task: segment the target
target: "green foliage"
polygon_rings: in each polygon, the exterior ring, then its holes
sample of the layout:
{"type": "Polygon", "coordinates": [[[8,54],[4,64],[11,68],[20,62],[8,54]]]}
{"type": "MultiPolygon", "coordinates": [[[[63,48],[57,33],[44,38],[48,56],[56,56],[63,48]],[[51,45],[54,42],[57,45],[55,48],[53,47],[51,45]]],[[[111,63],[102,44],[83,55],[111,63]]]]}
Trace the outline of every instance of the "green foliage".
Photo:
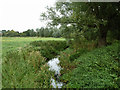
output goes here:
{"type": "Polygon", "coordinates": [[[7,36],[5,37],[10,36],[8,37],[20,36],[19,34],[20,33],[13,30],[11,30],[5,31],[7,30],[2,30],[2,36],[7,36]]]}
{"type": "Polygon", "coordinates": [[[22,32],[24,33],[20,33],[21,35],[19,36],[25,35],[23,36],[31,37],[29,36],[33,37],[36,36],[36,31],[35,33],[34,29],[27,29],[29,30],[22,32]]]}
{"type": "Polygon", "coordinates": [[[78,64],[74,61],[83,54],[87,52],[89,50],[82,48],[76,49],[78,50],[71,48],[69,48],[65,50],[60,53],[60,57],[59,58],[60,62],[60,66],[64,69],[61,70],[61,74],[63,74],[69,72],[73,69],[76,68],[76,64],[78,64]]]}
{"type": "Polygon", "coordinates": [[[37,51],[40,51],[42,56],[46,58],[48,59],[46,60],[49,60],[53,58],[54,57],[59,54],[59,52],[67,48],[68,46],[66,43],[66,41],[46,41],[48,42],[44,41],[36,41],[32,42],[29,44],[35,47],[34,49],[37,51]]]}
{"type": "Polygon", "coordinates": [[[64,69],[61,70],[61,74],[63,74],[69,72],[70,70],[75,68],[76,66],[74,61],[73,63],[73,59],[77,58],[75,57],[72,58],[72,55],[76,54],[76,51],[73,49],[67,48],[69,49],[67,49],[60,53],[60,58],[59,56],[60,64],[59,62],[60,66],[64,69]],[[70,59],[71,59],[71,60],[70,61],[70,59]]]}
{"type": "Polygon", "coordinates": [[[108,43],[112,43],[116,40],[120,40],[119,34],[120,36],[120,30],[117,30],[113,32],[112,31],[108,31],[107,36],[107,41],[108,43]]]}
{"type": "Polygon", "coordinates": [[[28,36],[34,37],[32,36],[36,36],[36,32],[32,29],[28,29],[28,30],[21,33],[17,31],[11,30],[6,31],[8,30],[2,30],[2,36],[9,37],[27,37],[25,36],[29,37],[28,36]]]}
{"type": "Polygon", "coordinates": [[[50,81],[51,75],[53,75],[48,69],[49,67],[47,66],[45,58],[41,56],[40,52],[36,51],[32,51],[28,49],[23,48],[23,49],[18,50],[16,51],[12,51],[8,53],[7,54],[3,59],[4,59],[3,63],[2,64],[2,84],[3,88],[46,88],[50,87],[50,81]]]}
{"type": "MultiPolygon", "coordinates": [[[[72,2],[56,2],[56,5],[53,7],[47,7],[47,12],[42,14],[41,17],[42,20],[51,20],[47,23],[51,26],[60,26],[60,28],[59,28],[62,32],[62,36],[68,39],[69,39],[73,38],[76,42],[76,38],[78,42],[81,37],[82,34],[87,40],[95,40],[99,43],[97,45],[100,47],[106,45],[106,39],[108,31],[110,31],[113,33],[117,40],[119,40],[119,34],[116,32],[119,32],[120,20],[120,8],[119,3],[94,3],[72,2]],[[115,34],[118,34],[116,37],[115,34]]],[[[111,37],[112,37],[112,35],[108,36],[111,37]]]]}
{"type": "Polygon", "coordinates": [[[43,27],[39,28],[35,29],[37,30],[31,29],[29,29],[26,31],[21,32],[21,33],[17,31],[11,30],[7,30],[9,31],[5,30],[0,31],[3,33],[1,33],[3,37],[36,37],[34,36],[41,37],[53,37],[57,38],[61,37],[61,34],[62,36],[61,30],[57,29],[59,28],[51,27],[50,28],[46,27],[45,28],[43,27]]]}
{"type": "MultiPolygon", "coordinates": [[[[72,3],[66,2],[57,2],[55,6],[55,7],[46,8],[49,10],[47,12],[42,14],[41,17],[42,15],[42,20],[50,19],[52,21],[47,24],[50,24],[52,26],[56,26],[61,25],[60,28],[62,30],[63,34],[64,37],[67,38],[78,38],[76,37],[80,36],[81,32],[82,31],[86,33],[88,31],[92,31],[88,33],[93,33],[95,37],[95,33],[97,32],[98,28],[98,23],[100,23],[96,20],[95,16],[88,14],[86,14],[86,11],[88,7],[86,3],[82,3],[76,2],[78,3],[70,2],[72,3]],[[62,15],[57,14],[57,12],[61,14],[62,15]]],[[[92,34],[91,36],[94,38],[92,34]]],[[[86,37],[88,36],[87,34],[86,37]]]]}
{"type": "MultiPolygon", "coordinates": [[[[71,88],[116,88],[120,87],[118,83],[120,77],[118,76],[120,71],[120,68],[118,67],[119,61],[119,51],[120,43],[116,43],[110,46],[96,49],[90,52],[85,53],[80,56],[79,58],[75,59],[72,63],[72,65],[76,66],[76,68],[69,70],[69,73],[65,66],[61,64],[61,65],[63,69],[61,73],[63,73],[62,77],[61,75],[61,80],[64,82],[68,82],[66,86],[64,87],[71,88]]],[[[60,61],[62,62],[66,62],[66,66],[67,65],[71,66],[71,64],[69,64],[70,60],[61,56],[60,61]]],[[[66,50],[66,54],[69,54],[70,50],[68,53],[66,50]]]]}
{"type": "Polygon", "coordinates": [[[80,49],[78,50],[73,54],[70,56],[70,61],[73,61],[79,57],[84,53],[87,52],[87,49],[80,49]]]}
{"type": "Polygon", "coordinates": [[[41,27],[40,29],[38,28],[36,29],[36,33],[38,37],[57,37],[55,38],[61,37],[61,31],[57,28],[54,27],[46,28],[41,27]]]}

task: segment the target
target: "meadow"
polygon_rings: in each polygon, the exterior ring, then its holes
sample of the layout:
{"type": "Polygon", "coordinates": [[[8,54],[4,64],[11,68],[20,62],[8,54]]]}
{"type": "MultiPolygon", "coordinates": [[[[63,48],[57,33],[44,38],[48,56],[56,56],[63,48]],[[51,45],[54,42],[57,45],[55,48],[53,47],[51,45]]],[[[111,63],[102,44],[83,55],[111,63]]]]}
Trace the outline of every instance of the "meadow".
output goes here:
{"type": "Polygon", "coordinates": [[[63,41],[66,39],[62,38],[51,38],[53,37],[49,38],[51,37],[47,38],[45,38],[41,37],[43,38],[39,37],[2,37],[2,55],[3,57],[6,53],[7,52],[11,50],[15,50],[15,49],[24,47],[24,46],[29,44],[30,42],[35,41],[40,41],[38,40],[45,41],[53,40],[58,41],[63,41]]]}

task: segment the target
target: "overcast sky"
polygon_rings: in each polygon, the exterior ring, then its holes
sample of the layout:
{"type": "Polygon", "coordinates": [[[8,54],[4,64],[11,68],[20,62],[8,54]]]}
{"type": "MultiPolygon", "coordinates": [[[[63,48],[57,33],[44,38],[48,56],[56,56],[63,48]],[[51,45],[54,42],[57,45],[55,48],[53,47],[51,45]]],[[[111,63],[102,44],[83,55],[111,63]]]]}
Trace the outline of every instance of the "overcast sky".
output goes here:
{"type": "Polygon", "coordinates": [[[54,5],[56,0],[0,0],[0,30],[10,30],[12,29],[16,31],[23,32],[21,31],[26,31],[28,29],[34,29],[39,28],[46,25],[45,24],[45,23],[40,21],[40,14],[45,11],[46,11],[46,8],[44,7],[48,6],[52,6],[54,5]]]}

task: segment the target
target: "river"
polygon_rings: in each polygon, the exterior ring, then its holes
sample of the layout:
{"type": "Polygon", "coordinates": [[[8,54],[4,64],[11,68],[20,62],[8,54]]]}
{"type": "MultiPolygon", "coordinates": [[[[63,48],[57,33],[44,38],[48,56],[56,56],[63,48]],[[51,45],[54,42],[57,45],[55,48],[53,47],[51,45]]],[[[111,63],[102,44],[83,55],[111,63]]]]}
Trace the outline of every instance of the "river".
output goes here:
{"type": "Polygon", "coordinates": [[[62,88],[63,84],[63,83],[59,81],[60,74],[60,70],[63,69],[58,65],[60,61],[59,60],[58,58],[53,58],[52,60],[48,61],[48,64],[50,68],[48,69],[51,71],[55,71],[55,75],[54,75],[56,79],[56,80],[52,78],[54,77],[51,77],[51,85],[55,88],[62,88]]]}

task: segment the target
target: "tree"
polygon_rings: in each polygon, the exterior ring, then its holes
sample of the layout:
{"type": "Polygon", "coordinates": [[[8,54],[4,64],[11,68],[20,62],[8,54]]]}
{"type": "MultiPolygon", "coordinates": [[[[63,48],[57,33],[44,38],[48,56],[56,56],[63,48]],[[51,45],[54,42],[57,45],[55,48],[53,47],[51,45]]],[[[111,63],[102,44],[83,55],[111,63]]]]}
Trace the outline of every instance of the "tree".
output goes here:
{"type": "Polygon", "coordinates": [[[6,30],[2,30],[2,36],[6,36],[6,32],[8,32],[6,30]]]}
{"type": "Polygon", "coordinates": [[[91,14],[92,14],[96,16],[96,18],[102,22],[104,23],[100,23],[99,28],[99,46],[106,45],[106,40],[107,34],[109,30],[113,32],[116,32],[116,30],[119,30],[120,22],[120,3],[90,3],[92,4],[88,4],[90,8],[89,7],[88,13],[90,10],[91,14]]]}
{"type": "Polygon", "coordinates": [[[65,32],[69,32],[68,38],[70,38],[72,35],[72,38],[77,39],[78,39],[82,36],[80,35],[84,35],[85,38],[89,40],[89,39],[93,39],[96,40],[94,38],[98,39],[98,45],[101,46],[106,45],[106,39],[108,31],[110,31],[110,30],[114,32],[119,29],[120,19],[120,7],[119,3],[92,3],[70,2],[57,2],[55,7],[46,8],[48,9],[48,12],[41,15],[42,16],[42,20],[46,20],[48,19],[51,21],[47,24],[49,25],[58,26],[60,23],[61,27],[61,28],[65,28],[63,29],[65,35],[65,32]],[[70,25],[70,27],[67,26],[70,25]],[[71,27],[72,29],[69,28],[71,27]]]}
{"type": "Polygon", "coordinates": [[[22,35],[25,36],[30,36],[28,37],[32,36],[30,37],[36,36],[36,31],[35,33],[34,29],[29,29],[26,31],[24,31],[22,35]]]}

